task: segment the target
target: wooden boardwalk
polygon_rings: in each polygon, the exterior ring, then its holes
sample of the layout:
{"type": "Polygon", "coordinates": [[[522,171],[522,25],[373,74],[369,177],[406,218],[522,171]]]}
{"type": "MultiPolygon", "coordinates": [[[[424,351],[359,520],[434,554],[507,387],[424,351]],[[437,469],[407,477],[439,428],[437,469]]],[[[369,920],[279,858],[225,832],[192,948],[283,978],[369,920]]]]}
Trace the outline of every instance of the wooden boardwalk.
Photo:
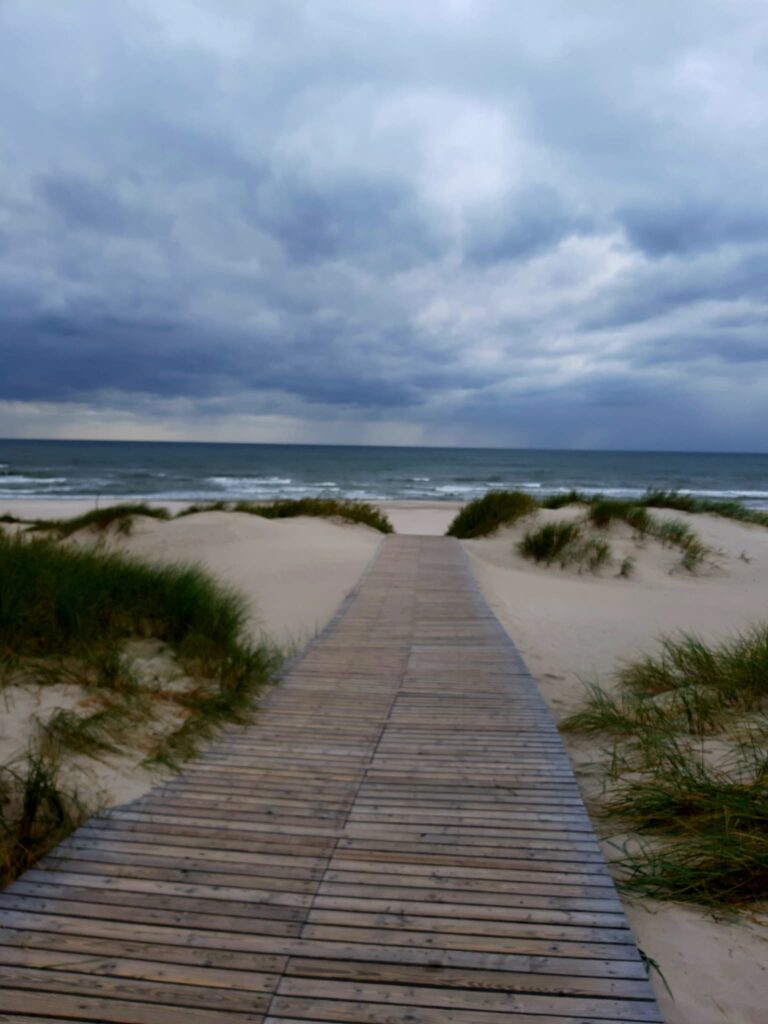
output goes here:
{"type": "Polygon", "coordinates": [[[0,1020],[19,1023],[80,1021],[131,1024],[313,1024],[342,1021],[363,1024],[571,1024],[660,1021],[641,960],[602,858],[552,719],[520,657],[479,595],[460,544],[448,538],[388,537],[352,601],[267,699],[253,727],[231,731],[182,773],[135,803],[94,818],[0,896],[0,1020]]]}

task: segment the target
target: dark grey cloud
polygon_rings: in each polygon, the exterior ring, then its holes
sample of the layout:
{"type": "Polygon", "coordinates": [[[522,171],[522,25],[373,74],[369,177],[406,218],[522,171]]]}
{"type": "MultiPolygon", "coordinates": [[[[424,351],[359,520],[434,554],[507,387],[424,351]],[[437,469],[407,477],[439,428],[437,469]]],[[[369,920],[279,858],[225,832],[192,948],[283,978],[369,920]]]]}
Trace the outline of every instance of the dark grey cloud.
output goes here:
{"type": "Polygon", "coordinates": [[[768,209],[753,205],[734,206],[727,198],[705,202],[685,199],[652,205],[632,206],[620,211],[620,219],[630,242],[650,257],[663,257],[670,254],[683,255],[717,248],[724,245],[736,245],[768,242],[768,209]]]}
{"type": "Polygon", "coordinates": [[[555,247],[562,239],[575,234],[592,234],[595,228],[588,219],[570,210],[552,187],[532,185],[507,201],[495,204],[492,209],[480,214],[470,229],[464,248],[466,257],[471,263],[490,264],[508,261],[524,261],[555,247]]]}
{"type": "Polygon", "coordinates": [[[283,249],[287,258],[299,265],[345,259],[362,260],[373,269],[388,271],[403,269],[438,258],[443,248],[439,225],[430,219],[419,206],[416,196],[401,183],[378,182],[364,179],[336,180],[318,187],[299,180],[277,179],[270,180],[259,192],[253,213],[257,226],[267,231],[283,249]]]}
{"type": "Polygon", "coordinates": [[[139,206],[123,200],[108,185],[69,175],[58,176],[44,175],[38,183],[39,194],[54,216],[60,218],[62,231],[73,230],[86,230],[109,236],[158,236],[168,229],[169,223],[167,218],[160,215],[151,216],[139,206]]]}
{"type": "Polygon", "coordinates": [[[761,0],[685,0],[627,5],[553,0],[524,10],[503,0],[445,0],[410,6],[386,0],[257,0],[71,1],[3,0],[0,17],[0,433],[29,431],[44,405],[46,420],[118,410],[150,432],[175,419],[178,434],[215,414],[233,437],[261,416],[286,433],[268,439],[409,438],[428,441],[665,447],[665,431],[678,446],[752,447],[768,425],[768,207],[767,10],[761,0]]]}
{"type": "Polygon", "coordinates": [[[619,274],[602,292],[587,311],[581,326],[586,330],[591,330],[652,323],[671,314],[688,314],[689,318],[700,317],[702,306],[718,304],[717,311],[709,314],[721,327],[728,316],[737,315],[743,324],[745,320],[761,326],[767,313],[765,283],[768,273],[768,245],[747,248],[711,258],[674,259],[630,269],[619,274]],[[740,309],[739,303],[753,303],[749,310],[740,309]],[[723,305],[733,307],[728,314],[723,311],[723,305]]]}

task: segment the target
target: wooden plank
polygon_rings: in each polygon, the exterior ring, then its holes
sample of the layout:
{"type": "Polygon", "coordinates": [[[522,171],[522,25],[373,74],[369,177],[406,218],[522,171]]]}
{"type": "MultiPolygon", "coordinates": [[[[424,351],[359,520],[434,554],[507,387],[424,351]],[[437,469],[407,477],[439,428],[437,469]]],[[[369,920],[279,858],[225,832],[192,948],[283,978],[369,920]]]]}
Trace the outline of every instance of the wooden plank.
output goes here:
{"type": "Polygon", "coordinates": [[[479,990],[528,993],[548,993],[560,995],[612,997],[630,999],[647,999],[648,992],[645,980],[606,978],[552,973],[532,975],[529,971],[517,972],[394,963],[358,962],[346,960],[326,960],[296,957],[289,960],[286,975],[308,978],[361,981],[373,981],[379,983],[479,990]]]}
{"type": "Polygon", "coordinates": [[[296,996],[304,998],[364,1002],[383,1005],[394,1004],[447,1009],[464,1009],[480,1013],[484,1012],[534,1014],[543,1016],[556,1015],[617,1021],[657,1022],[661,1019],[653,1001],[649,999],[634,999],[594,998],[572,995],[484,991],[450,988],[446,990],[438,986],[421,987],[400,985],[391,982],[387,985],[358,981],[313,979],[285,976],[279,984],[278,996],[296,996]]]}
{"type": "MultiPolygon", "coordinates": [[[[51,1022],[59,1021],[100,1024],[161,1024],[213,1024],[222,1024],[221,1010],[184,1006],[180,1007],[167,1003],[135,1002],[130,999],[94,997],[85,995],[64,993],[54,990],[46,991],[43,983],[41,990],[3,988],[1,995],[5,1020],[15,1024],[24,1019],[21,1015],[29,1015],[39,1024],[40,1020],[51,1022]]],[[[229,1009],[226,1019],[234,1024],[263,1024],[264,1014],[260,1012],[239,1011],[229,1009]]]]}

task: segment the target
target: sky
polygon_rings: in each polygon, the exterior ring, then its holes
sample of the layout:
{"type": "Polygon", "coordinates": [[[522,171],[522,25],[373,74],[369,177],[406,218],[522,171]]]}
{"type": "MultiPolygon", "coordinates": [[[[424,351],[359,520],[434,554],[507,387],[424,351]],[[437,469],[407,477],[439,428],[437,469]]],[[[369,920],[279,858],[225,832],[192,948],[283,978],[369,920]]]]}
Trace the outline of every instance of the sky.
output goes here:
{"type": "Polygon", "coordinates": [[[768,422],[768,4],[763,0],[537,0],[0,0],[0,437],[33,437],[589,448],[765,451],[768,422]]]}

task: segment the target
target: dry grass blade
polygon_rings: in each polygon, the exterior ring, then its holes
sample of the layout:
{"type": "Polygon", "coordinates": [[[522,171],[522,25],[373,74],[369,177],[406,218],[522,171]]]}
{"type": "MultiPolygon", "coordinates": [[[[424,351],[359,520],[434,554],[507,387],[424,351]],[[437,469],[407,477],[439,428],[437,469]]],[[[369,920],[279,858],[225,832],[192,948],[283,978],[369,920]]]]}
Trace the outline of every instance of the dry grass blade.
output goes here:
{"type": "Polygon", "coordinates": [[[0,766],[0,887],[17,876],[69,834],[84,820],[88,812],[77,793],[62,785],[56,761],[30,752],[19,764],[0,766]]]}

